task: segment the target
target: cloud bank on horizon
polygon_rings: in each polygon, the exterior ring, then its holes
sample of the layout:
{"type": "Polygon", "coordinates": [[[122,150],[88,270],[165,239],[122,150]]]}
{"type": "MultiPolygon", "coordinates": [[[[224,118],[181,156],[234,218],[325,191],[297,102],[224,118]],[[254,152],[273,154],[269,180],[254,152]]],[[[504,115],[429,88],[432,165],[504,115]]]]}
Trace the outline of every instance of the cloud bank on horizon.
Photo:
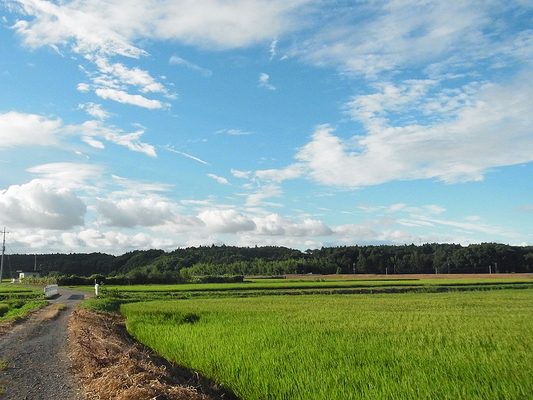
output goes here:
{"type": "Polygon", "coordinates": [[[105,0],[0,0],[0,167],[0,225],[8,227],[8,252],[101,252],[120,254],[135,249],[164,248],[219,244],[246,246],[277,245],[304,249],[324,246],[434,242],[462,243],[499,242],[532,246],[533,98],[533,4],[522,0],[459,1],[383,0],[368,2],[289,0],[105,0]]]}

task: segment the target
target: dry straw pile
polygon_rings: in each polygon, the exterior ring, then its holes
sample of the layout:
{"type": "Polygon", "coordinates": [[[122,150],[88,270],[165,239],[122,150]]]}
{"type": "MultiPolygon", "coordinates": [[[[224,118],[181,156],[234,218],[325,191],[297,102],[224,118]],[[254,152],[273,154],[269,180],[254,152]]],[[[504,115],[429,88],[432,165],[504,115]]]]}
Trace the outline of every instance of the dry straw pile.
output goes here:
{"type": "Polygon", "coordinates": [[[114,314],[100,313],[78,308],[71,319],[69,329],[69,335],[73,370],[80,380],[89,400],[194,400],[235,399],[231,394],[223,392],[212,383],[202,378],[196,373],[176,367],[156,356],[147,349],[133,340],[126,330],[123,317],[114,314]]]}

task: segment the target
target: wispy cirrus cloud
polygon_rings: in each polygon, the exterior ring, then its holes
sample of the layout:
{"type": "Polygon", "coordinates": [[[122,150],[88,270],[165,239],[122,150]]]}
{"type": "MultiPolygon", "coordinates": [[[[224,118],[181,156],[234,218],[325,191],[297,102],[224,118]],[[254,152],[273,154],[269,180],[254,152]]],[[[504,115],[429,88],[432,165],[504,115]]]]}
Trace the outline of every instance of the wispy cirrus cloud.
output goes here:
{"type": "Polygon", "coordinates": [[[226,134],[236,136],[253,134],[252,133],[251,131],[245,131],[238,129],[223,129],[215,132],[215,134],[226,134]]]}
{"type": "Polygon", "coordinates": [[[210,70],[199,66],[180,57],[176,56],[172,56],[169,60],[170,65],[171,64],[178,65],[183,65],[188,68],[194,71],[201,73],[203,76],[208,77],[212,76],[213,72],[210,70]]]}
{"type": "Polygon", "coordinates": [[[182,155],[186,157],[196,161],[205,165],[210,165],[209,163],[199,158],[184,152],[179,151],[172,148],[168,146],[165,146],[164,149],[171,152],[182,155]]]}
{"type": "MultiPolygon", "coordinates": [[[[336,66],[345,73],[363,75],[372,78],[384,72],[420,65],[446,65],[448,71],[466,68],[474,60],[490,60],[495,65],[502,61],[501,56],[515,55],[521,58],[524,50],[529,48],[527,41],[514,39],[514,34],[506,23],[493,27],[494,16],[502,14],[502,4],[496,1],[471,1],[427,2],[416,0],[401,1],[388,1],[348,5],[331,14],[326,11],[327,4],[323,4],[324,25],[313,37],[296,45],[292,52],[308,63],[336,66]],[[494,28],[498,31],[498,35],[493,35],[494,28]]],[[[517,7],[518,2],[510,1],[503,8],[511,12],[517,7]]],[[[520,8],[525,5],[521,1],[520,8]]]]}

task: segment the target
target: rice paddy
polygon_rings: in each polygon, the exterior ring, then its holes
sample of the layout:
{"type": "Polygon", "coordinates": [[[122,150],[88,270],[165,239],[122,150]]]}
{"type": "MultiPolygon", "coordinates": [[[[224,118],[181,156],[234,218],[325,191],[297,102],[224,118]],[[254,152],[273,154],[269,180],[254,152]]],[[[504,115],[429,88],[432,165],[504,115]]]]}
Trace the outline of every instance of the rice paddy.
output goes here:
{"type": "Polygon", "coordinates": [[[533,289],[465,292],[355,295],[327,295],[205,298],[123,304],[120,311],[127,316],[128,330],[138,339],[171,361],[195,370],[227,387],[243,400],[296,399],[309,400],[366,399],[533,399],[533,317],[533,289]]]}

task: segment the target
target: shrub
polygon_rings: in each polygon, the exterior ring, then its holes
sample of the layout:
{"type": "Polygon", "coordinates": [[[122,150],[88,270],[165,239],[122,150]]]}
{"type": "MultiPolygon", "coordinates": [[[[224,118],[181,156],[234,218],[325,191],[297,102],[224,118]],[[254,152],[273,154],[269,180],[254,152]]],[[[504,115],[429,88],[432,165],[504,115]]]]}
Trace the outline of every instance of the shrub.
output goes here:
{"type": "Polygon", "coordinates": [[[10,309],[9,305],[5,303],[0,303],[0,317],[4,316],[10,309]]]}

